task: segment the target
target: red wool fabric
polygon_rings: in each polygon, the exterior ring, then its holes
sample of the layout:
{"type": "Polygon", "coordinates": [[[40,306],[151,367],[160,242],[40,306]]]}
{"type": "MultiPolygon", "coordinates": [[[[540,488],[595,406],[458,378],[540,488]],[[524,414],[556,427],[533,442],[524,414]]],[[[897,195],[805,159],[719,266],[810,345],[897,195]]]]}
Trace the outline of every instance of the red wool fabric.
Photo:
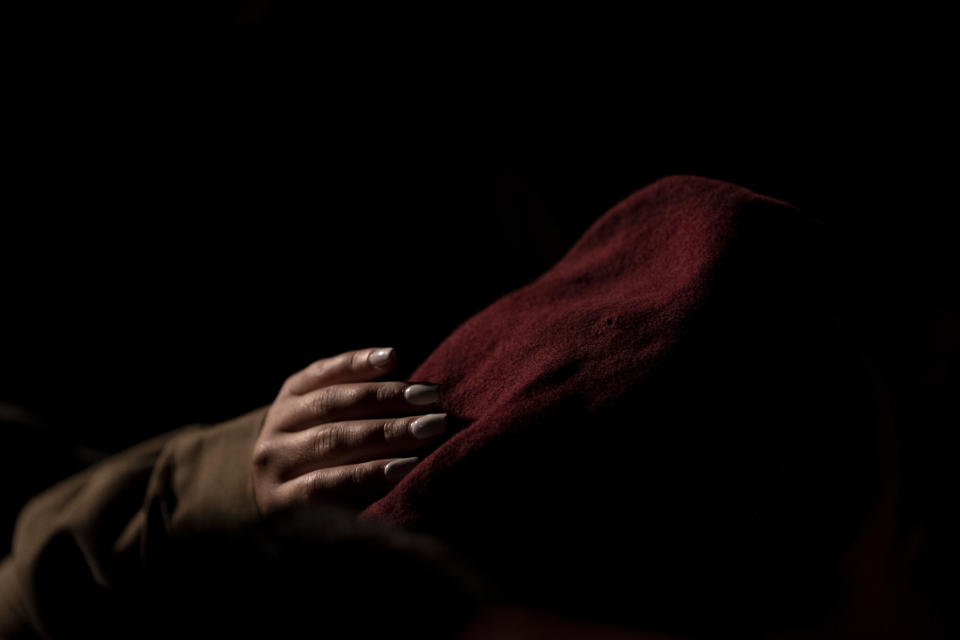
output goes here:
{"type": "Polygon", "coordinates": [[[361,516],[438,536],[537,606],[580,605],[590,614],[637,609],[633,599],[644,597],[650,617],[698,601],[725,613],[729,608],[716,593],[737,597],[729,576],[744,576],[743,606],[760,606],[750,589],[775,574],[806,585],[791,572],[810,571],[839,527],[836,518],[861,516],[854,506],[867,489],[844,481],[860,434],[842,435],[821,416],[844,420],[852,370],[821,326],[830,302],[811,302],[821,294],[819,223],[788,204],[724,181],[692,176],[670,176],[634,192],[602,215],[555,265],[531,283],[502,297],[456,329],[413,373],[410,380],[439,383],[442,409],[450,415],[452,435],[361,516]],[[823,438],[843,440],[825,448],[823,438]]]}
{"type": "Polygon", "coordinates": [[[432,513],[442,513],[445,505],[437,502],[435,489],[453,480],[448,477],[467,457],[484,455],[494,442],[522,431],[560,401],[576,397],[587,410],[612,403],[640,383],[674,345],[699,305],[710,295],[718,268],[732,245],[732,237],[746,217],[761,215],[781,219],[786,212],[796,224],[796,210],[790,205],[726,182],[690,176],[670,176],[631,194],[599,218],[557,264],[533,282],[501,298],[456,329],[412,374],[411,379],[441,384],[442,408],[466,426],[429,455],[387,495],[365,510],[363,515],[411,527],[432,513]]]}

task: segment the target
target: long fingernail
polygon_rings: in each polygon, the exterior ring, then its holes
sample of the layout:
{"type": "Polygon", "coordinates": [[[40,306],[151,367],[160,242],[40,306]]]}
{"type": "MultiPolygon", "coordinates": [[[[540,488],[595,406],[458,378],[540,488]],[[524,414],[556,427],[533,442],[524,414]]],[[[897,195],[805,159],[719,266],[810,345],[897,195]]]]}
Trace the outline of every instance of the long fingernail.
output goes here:
{"type": "Polygon", "coordinates": [[[438,385],[420,384],[414,384],[407,387],[404,391],[404,398],[410,403],[416,405],[422,405],[431,404],[437,402],[439,398],[438,389],[438,385]]]}
{"type": "Polygon", "coordinates": [[[393,348],[387,348],[374,351],[368,356],[368,361],[373,365],[377,367],[385,366],[390,360],[393,354],[394,350],[393,348]]]}
{"type": "Polygon", "coordinates": [[[444,412],[439,414],[429,414],[416,419],[410,425],[410,430],[413,436],[419,439],[426,439],[443,433],[446,429],[447,416],[444,412]]]}
{"type": "Polygon", "coordinates": [[[396,483],[414,468],[418,461],[418,457],[412,457],[392,461],[385,466],[384,470],[386,477],[389,482],[396,483]]]}

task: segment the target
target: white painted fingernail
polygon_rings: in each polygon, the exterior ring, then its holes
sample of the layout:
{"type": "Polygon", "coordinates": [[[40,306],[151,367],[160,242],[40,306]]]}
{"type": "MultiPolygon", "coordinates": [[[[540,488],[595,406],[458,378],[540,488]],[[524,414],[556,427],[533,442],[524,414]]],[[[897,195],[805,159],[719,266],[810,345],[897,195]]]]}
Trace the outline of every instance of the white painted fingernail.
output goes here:
{"type": "Polygon", "coordinates": [[[384,470],[386,477],[389,482],[396,483],[412,470],[418,461],[418,457],[411,457],[392,461],[385,466],[384,470]]]}
{"type": "Polygon", "coordinates": [[[410,425],[410,430],[413,436],[419,439],[426,439],[443,433],[446,429],[447,416],[444,412],[439,414],[429,414],[416,419],[410,425]]]}
{"type": "Polygon", "coordinates": [[[387,348],[383,349],[380,349],[373,352],[368,356],[368,361],[373,365],[377,367],[381,367],[387,364],[390,360],[393,353],[393,348],[387,348]]]}
{"type": "Polygon", "coordinates": [[[410,403],[416,405],[422,405],[431,404],[437,402],[439,398],[437,385],[419,384],[414,384],[407,387],[404,391],[404,398],[410,403]]]}

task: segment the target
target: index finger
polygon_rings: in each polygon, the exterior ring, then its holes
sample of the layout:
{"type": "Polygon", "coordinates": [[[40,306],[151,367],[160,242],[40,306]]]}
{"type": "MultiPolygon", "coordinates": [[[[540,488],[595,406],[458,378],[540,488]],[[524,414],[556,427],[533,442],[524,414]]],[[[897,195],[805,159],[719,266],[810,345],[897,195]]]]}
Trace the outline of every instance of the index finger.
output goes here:
{"type": "Polygon", "coordinates": [[[397,364],[394,348],[368,348],[359,350],[349,351],[327,358],[315,361],[307,367],[289,377],[284,385],[285,390],[294,395],[300,395],[325,386],[347,382],[358,382],[372,380],[390,371],[397,364]]]}

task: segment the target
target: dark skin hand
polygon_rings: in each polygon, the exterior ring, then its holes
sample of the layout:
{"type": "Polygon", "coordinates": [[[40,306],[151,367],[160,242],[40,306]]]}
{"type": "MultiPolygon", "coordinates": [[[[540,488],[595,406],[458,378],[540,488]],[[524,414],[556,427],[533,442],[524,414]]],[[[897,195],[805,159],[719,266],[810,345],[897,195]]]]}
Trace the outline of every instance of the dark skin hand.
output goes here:
{"type": "Polygon", "coordinates": [[[344,353],[317,361],[287,378],[265,417],[263,427],[253,449],[253,479],[257,505],[262,515],[293,505],[310,502],[324,502],[362,508],[382,496],[420,461],[410,454],[442,437],[446,427],[446,414],[436,413],[438,396],[435,385],[390,381],[372,381],[390,372],[397,362],[394,349],[369,348],[344,353]]]}

